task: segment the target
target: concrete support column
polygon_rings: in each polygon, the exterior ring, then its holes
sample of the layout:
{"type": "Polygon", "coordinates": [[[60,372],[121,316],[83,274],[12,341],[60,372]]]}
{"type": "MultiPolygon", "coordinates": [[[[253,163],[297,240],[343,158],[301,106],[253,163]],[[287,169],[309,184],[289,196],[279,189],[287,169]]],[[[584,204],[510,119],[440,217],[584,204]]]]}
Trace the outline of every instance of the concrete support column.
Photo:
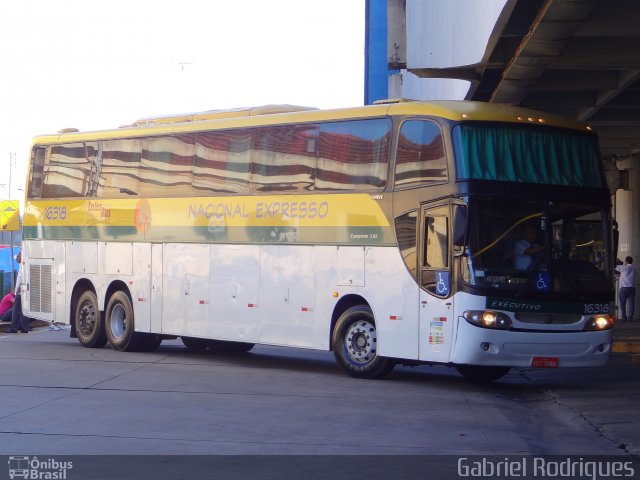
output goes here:
{"type": "MultiPolygon", "coordinates": [[[[618,169],[627,171],[629,176],[628,189],[620,189],[616,192],[614,202],[614,214],[619,225],[619,245],[617,256],[621,261],[627,256],[633,257],[635,270],[635,283],[636,291],[640,294],[640,211],[637,207],[640,203],[640,165],[638,159],[634,157],[617,162],[618,169]]],[[[637,294],[635,300],[635,318],[640,322],[640,295],[637,294]]],[[[616,295],[616,305],[618,305],[618,299],[616,295]]]]}

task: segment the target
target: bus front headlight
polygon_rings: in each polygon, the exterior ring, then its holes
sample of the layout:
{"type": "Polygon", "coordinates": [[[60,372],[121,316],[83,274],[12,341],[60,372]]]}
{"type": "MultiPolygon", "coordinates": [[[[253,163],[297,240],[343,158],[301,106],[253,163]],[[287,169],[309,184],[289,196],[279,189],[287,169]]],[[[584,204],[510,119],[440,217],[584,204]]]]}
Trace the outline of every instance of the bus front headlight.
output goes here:
{"type": "Polygon", "coordinates": [[[486,311],[466,311],[462,314],[465,320],[473,325],[485,328],[500,329],[505,330],[511,328],[512,324],[511,319],[505,313],[488,310],[486,311]]]}
{"type": "Polygon", "coordinates": [[[585,331],[600,331],[609,329],[613,327],[615,322],[614,318],[610,315],[600,314],[591,317],[587,322],[584,328],[585,331]]]}

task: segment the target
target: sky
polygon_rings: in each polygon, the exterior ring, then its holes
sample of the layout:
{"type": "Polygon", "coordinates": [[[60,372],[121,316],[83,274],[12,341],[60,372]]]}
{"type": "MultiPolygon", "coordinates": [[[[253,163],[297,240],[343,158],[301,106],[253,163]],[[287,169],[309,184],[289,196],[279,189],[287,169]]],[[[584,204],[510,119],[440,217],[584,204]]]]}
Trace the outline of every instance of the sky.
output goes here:
{"type": "Polygon", "coordinates": [[[22,199],[31,137],[72,127],[83,131],[114,128],[148,116],[283,103],[328,108],[335,108],[362,105],[364,96],[364,0],[19,0],[0,3],[0,164],[5,167],[0,177],[0,199],[22,199]],[[11,191],[7,190],[11,171],[11,191]]]}

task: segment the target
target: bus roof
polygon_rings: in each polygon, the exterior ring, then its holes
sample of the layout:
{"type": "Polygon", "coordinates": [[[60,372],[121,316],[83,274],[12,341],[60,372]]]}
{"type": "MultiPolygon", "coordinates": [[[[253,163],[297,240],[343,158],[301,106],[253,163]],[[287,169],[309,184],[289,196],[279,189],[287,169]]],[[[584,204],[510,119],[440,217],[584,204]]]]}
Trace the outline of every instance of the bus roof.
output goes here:
{"type": "Polygon", "coordinates": [[[375,105],[327,110],[288,105],[268,105],[257,107],[206,111],[198,113],[193,113],[144,118],[116,129],[82,132],[72,129],[64,129],[55,134],[41,135],[34,138],[33,144],[50,144],[142,136],[192,132],[216,129],[339,120],[388,116],[427,116],[443,118],[454,121],[491,121],[541,124],[581,130],[591,130],[591,128],[581,123],[562,117],[524,108],[500,104],[470,101],[431,101],[427,102],[399,99],[381,101],[375,105]]]}
{"type": "Polygon", "coordinates": [[[299,111],[319,110],[317,108],[291,105],[286,105],[266,105],[258,107],[239,108],[222,110],[213,110],[202,112],[164,116],[150,117],[141,119],[134,122],[131,126],[155,125],[159,124],[178,123],[220,119],[282,113],[289,113],[299,111]]]}

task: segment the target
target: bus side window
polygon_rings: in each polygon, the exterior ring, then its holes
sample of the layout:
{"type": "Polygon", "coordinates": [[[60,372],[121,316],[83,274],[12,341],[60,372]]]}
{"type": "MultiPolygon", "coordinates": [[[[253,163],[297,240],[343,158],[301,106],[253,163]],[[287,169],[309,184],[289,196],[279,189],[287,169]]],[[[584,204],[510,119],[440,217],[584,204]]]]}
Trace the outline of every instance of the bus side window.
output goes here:
{"type": "Polygon", "coordinates": [[[243,193],[249,191],[249,179],[250,173],[253,132],[248,129],[229,130],[202,132],[196,134],[195,151],[192,181],[193,188],[197,191],[219,193],[243,193]]]}
{"type": "Polygon", "coordinates": [[[448,236],[447,234],[448,222],[446,217],[427,217],[425,223],[425,236],[424,267],[429,268],[441,269],[448,267],[447,256],[448,258],[448,236]]]}
{"type": "Polygon", "coordinates": [[[52,145],[44,157],[44,163],[41,196],[43,198],[75,198],[87,196],[90,188],[91,174],[91,166],[87,157],[89,150],[84,142],[52,145]]]}
{"type": "Polygon", "coordinates": [[[418,211],[414,210],[396,217],[395,222],[396,233],[398,244],[402,257],[407,268],[414,279],[417,279],[417,267],[418,263],[417,256],[417,229],[418,211]]]}
{"type": "Polygon", "coordinates": [[[142,196],[159,197],[171,195],[187,196],[195,194],[192,188],[192,175],[195,151],[195,136],[188,134],[176,134],[141,139],[141,149],[133,152],[126,152],[125,162],[114,155],[112,164],[120,169],[123,175],[128,171],[139,169],[140,181],[126,185],[126,190],[142,196]]]}
{"type": "Polygon", "coordinates": [[[306,125],[298,126],[277,126],[261,128],[255,131],[253,154],[251,166],[251,187],[254,191],[269,192],[292,191],[308,191],[314,189],[314,180],[313,175],[316,164],[316,153],[315,148],[318,132],[317,127],[306,125]]]}
{"type": "Polygon", "coordinates": [[[138,183],[142,181],[139,176],[141,142],[135,138],[131,140],[108,140],[96,143],[88,153],[92,167],[91,196],[106,198],[127,198],[138,193],[138,183]]]}
{"type": "Polygon", "coordinates": [[[399,134],[395,170],[395,189],[411,188],[447,182],[448,178],[446,160],[441,131],[438,125],[434,122],[423,120],[408,120],[403,123],[399,134]]]}
{"type": "MultiPolygon", "coordinates": [[[[421,285],[431,293],[439,295],[436,283],[436,274],[437,272],[449,269],[449,233],[448,216],[429,213],[424,218],[424,227],[422,248],[421,285]]],[[[443,207],[436,210],[447,210],[443,207]]]]}
{"type": "Polygon", "coordinates": [[[38,147],[33,151],[32,158],[28,193],[30,198],[40,198],[42,193],[42,183],[46,149],[43,147],[38,147]]]}
{"type": "Polygon", "coordinates": [[[316,167],[314,187],[317,190],[378,191],[383,189],[386,185],[391,139],[391,123],[389,119],[383,118],[373,119],[355,120],[324,123],[319,124],[316,167]]]}

